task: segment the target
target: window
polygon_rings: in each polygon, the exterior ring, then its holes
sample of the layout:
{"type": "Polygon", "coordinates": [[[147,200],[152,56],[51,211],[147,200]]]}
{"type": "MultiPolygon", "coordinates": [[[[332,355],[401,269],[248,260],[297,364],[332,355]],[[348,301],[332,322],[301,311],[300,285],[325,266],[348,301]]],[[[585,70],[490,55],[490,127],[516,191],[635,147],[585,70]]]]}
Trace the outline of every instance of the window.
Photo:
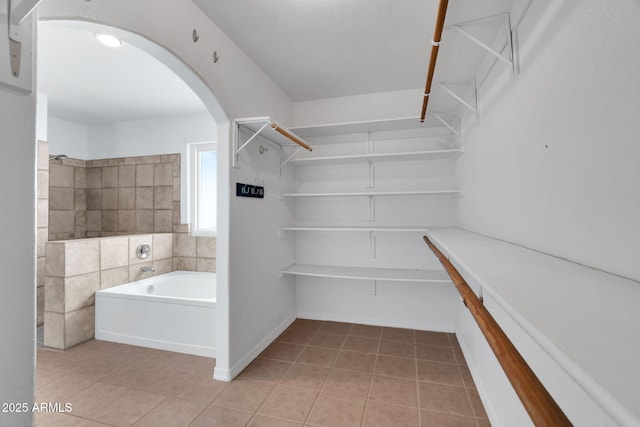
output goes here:
{"type": "Polygon", "coordinates": [[[217,212],[217,148],[215,143],[196,143],[189,144],[190,192],[190,209],[191,229],[192,235],[199,236],[216,236],[217,212]]]}

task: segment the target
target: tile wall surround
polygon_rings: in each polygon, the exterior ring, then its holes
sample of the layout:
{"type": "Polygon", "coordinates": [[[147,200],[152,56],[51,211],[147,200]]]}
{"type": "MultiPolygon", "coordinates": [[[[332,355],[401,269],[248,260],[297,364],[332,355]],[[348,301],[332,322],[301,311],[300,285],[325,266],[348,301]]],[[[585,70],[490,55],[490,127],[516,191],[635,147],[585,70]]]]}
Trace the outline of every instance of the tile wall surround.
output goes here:
{"type": "Polygon", "coordinates": [[[158,233],[153,234],[80,239],[50,242],[46,242],[45,286],[45,310],[44,314],[45,328],[44,345],[56,349],[65,349],[94,337],[95,291],[104,289],[153,276],[171,272],[173,268],[173,233],[158,233]],[[135,255],[136,247],[141,243],[149,243],[152,249],[150,257],[140,261],[135,255]],[[155,267],[155,272],[141,272],[142,265],[155,267]]]}
{"type": "Polygon", "coordinates": [[[45,323],[45,346],[60,349],[69,348],[94,336],[94,291],[149,277],[152,273],[140,273],[141,261],[136,258],[134,252],[139,243],[153,241],[153,258],[144,261],[153,263],[156,275],[178,270],[216,272],[216,238],[191,236],[189,225],[180,223],[180,155],[176,154],[93,160],[64,159],[48,162],[48,144],[44,142],[39,146],[38,229],[38,301],[41,306],[39,319],[45,323]]]}
{"type": "Polygon", "coordinates": [[[37,141],[37,210],[36,214],[37,228],[37,326],[41,326],[44,322],[45,282],[45,245],[48,240],[48,229],[49,219],[48,210],[49,204],[48,200],[49,196],[49,154],[48,143],[45,141],[37,141]]]}

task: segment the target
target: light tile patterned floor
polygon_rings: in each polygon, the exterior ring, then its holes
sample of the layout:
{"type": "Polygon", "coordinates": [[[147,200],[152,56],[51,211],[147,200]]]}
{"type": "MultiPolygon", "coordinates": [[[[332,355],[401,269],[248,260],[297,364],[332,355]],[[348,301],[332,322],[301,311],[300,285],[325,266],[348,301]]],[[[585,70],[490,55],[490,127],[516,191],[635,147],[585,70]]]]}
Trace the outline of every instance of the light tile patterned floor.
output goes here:
{"type": "Polygon", "coordinates": [[[39,348],[36,377],[36,398],[38,402],[71,402],[73,409],[71,413],[43,413],[36,416],[36,426],[190,426],[195,427],[226,426],[363,426],[484,427],[489,423],[455,337],[451,334],[298,319],[267,349],[230,384],[210,379],[216,362],[212,359],[93,340],[63,352],[39,348]]]}

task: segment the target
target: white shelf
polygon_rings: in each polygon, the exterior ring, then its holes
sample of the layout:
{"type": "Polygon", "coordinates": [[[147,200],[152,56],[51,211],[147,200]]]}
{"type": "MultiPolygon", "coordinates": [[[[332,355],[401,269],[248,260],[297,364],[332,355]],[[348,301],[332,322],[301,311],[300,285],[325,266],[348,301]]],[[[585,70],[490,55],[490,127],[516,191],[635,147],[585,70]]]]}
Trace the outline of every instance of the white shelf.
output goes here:
{"type": "Polygon", "coordinates": [[[608,413],[628,421],[620,425],[640,425],[640,393],[636,392],[640,377],[638,358],[640,350],[640,311],[637,307],[640,296],[640,283],[506,242],[455,228],[433,228],[428,231],[429,238],[450,260],[463,276],[482,287],[484,294],[492,297],[522,328],[543,349],[608,413]]]}
{"type": "Polygon", "coordinates": [[[355,122],[327,124],[310,126],[293,127],[290,129],[303,138],[310,137],[317,137],[332,136],[349,134],[383,132],[401,130],[428,129],[424,123],[420,123],[419,115],[414,117],[406,117],[390,119],[355,122]]]}
{"type": "Polygon", "coordinates": [[[444,271],[415,270],[407,269],[371,268],[312,265],[294,264],[282,270],[283,274],[332,278],[391,281],[416,282],[449,283],[450,279],[444,271]]]}
{"type": "Polygon", "coordinates": [[[294,226],[290,227],[285,227],[281,230],[292,231],[341,231],[339,232],[348,231],[346,232],[355,231],[361,231],[400,232],[421,232],[423,233],[427,231],[428,227],[424,226],[423,227],[415,226],[294,226]]]}
{"type": "Polygon", "coordinates": [[[462,190],[421,190],[419,191],[380,191],[358,192],[323,193],[295,193],[283,194],[280,196],[286,198],[319,197],[343,197],[366,196],[409,196],[432,195],[462,195],[462,190]]]}
{"type": "Polygon", "coordinates": [[[437,160],[446,160],[453,161],[462,153],[462,149],[443,149],[441,150],[420,151],[397,153],[388,153],[353,155],[297,158],[291,160],[290,163],[296,166],[334,164],[348,164],[352,163],[365,162],[369,163],[385,161],[414,161],[437,160]]]}
{"type": "MultiPolygon", "coordinates": [[[[277,123],[275,120],[268,116],[263,117],[257,117],[236,119],[235,122],[240,128],[249,131],[253,134],[258,133],[262,128],[261,136],[280,146],[297,146],[295,142],[271,128],[270,123],[277,123]],[[267,126],[263,128],[266,123],[267,126]]],[[[300,137],[300,136],[296,134],[294,135],[300,137]]],[[[279,127],[283,127],[279,125],[279,127]]]]}

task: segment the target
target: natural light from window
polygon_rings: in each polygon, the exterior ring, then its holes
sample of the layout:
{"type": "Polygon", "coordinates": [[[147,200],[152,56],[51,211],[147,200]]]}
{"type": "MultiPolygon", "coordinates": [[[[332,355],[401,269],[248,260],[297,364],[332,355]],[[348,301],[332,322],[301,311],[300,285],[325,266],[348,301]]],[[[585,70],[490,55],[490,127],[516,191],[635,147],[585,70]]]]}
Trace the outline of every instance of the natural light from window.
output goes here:
{"type": "Polygon", "coordinates": [[[195,143],[190,145],[189,154],[190,178],[190,214],[191,218],[192,234],[198,236],[216,236],[217,212],[217,148],[215,143],[195,143]]]}

